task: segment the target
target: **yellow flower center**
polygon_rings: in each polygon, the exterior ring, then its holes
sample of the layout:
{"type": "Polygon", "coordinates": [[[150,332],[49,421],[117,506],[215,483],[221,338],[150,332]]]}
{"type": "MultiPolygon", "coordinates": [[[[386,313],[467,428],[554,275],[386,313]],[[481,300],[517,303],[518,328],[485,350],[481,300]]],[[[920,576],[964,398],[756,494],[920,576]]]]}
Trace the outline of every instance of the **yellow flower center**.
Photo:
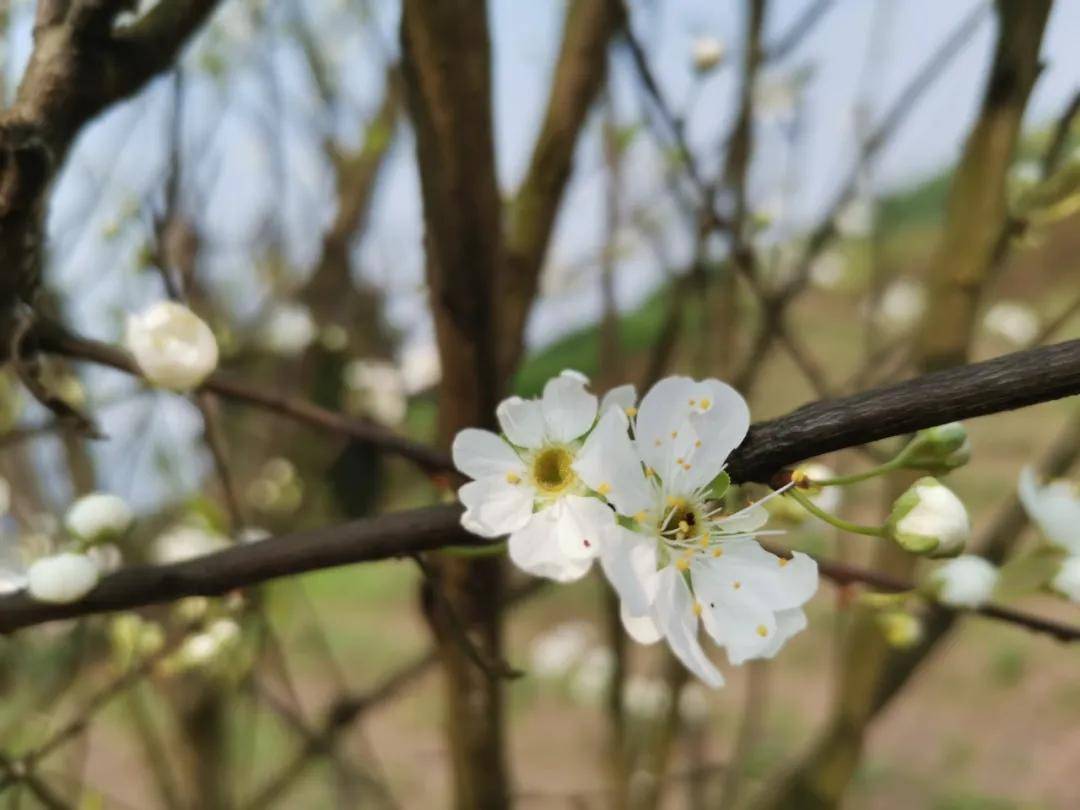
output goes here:
{"type": "Polygon", "coordinates": [[[564,490],[575,482],[576,476],[571,467],[573,460],[571,453],[563,447],[554,446],[543,449],[533,457],[531,474],[536,487],[543,492],[550,494],[558,493],[564,490]]]}

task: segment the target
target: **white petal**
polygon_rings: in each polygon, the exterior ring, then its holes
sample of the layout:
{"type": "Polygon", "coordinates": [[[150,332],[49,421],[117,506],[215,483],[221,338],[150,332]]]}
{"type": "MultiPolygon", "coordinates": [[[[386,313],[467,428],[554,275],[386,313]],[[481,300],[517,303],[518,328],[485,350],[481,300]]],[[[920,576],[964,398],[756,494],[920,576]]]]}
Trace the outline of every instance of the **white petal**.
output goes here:
{"type": "Polygon", "coordinates": [[[548,437],[556,442],[569,442],[585,434],[593,424],[597,410],[597,398],[586,390],[584,383],[577,376],[561,375],[548,381],[544,389],[541,404],[548,437]]]}
{"type": "Polygon", "coordinates": [[[591,566],[591,559],[570,560],[561,552],[555,530],[555,518],[552,508],[535,514],[524,527],[512,533],[508,545],[509,556],[513,563],[529,574],[562,582],[569,582],[580,578],[586,574],[591,566]]]}
{"type": "Polygon", "coordinates": [[[589,434],[573,465],[573,469],[589,487],[604,494],[620,514],[631,517],[640,511],[648,509],[653,500],[653,493],[645,477],[640,460],[628,433],[628,422],[625,413],[619,409],[611,408],[603,413],[595,429],[589,434]]]}
{"type": "Polygon", "coordinates": [[[792,609],[801,606],[811,599],[818,589],[818,571],[816,561],[801,552],[794,552],[790,560],[778,557],[766,551],[753,539],[728,540],[722,545],[723,555],[713,559],[707,569],[703,569],[701,576],[718,576],[724,582],[740,581],[740,592],[752,597],[773,611],[792,609]]]}
{"type": "Polygon", "coordinates": [[[691,422],[703,445],[693,454],[692,465],[686,476],[688,485],[693,488],[706,484],[721,472],[728,456],[744,440],[750,425],[750,413],[745,399],[732,387],[716,379],[707,379],[698,384],[690,395],[698,404],[697,408],[691,408],[691,422]],[[702,403],[708,401],[708,406],[703,408],[702,403]]]}
{"type": "Polygon", "coordinates": [[[479,479],[496,476],[504,477],[511,472],[522,475],[524,471],[524,466],[512,447],[496,434],[485,430],[468,428],[461,431],[456,435],[452,445],[452,457],[456,468],[473,479],[479,479]]]}
{"type": "Polygon", "coordinates": [[[718,519],[716,523],[728,534],[748,534],[756,531],[768,522],[769,513],[761,504],[755,503],[729,516],[718,519]]]}
{"type": "Polygon", "coordinates": [[[1021,473],[1018,490],[1019,496],[1029,515],[1039,526],[1049,541],[1063,548],[1071,554],[1080,554],[1080,496],[1067,484],[1053,482],[1045,486],[1039,486],[1034,469],[1026,466],[1021,473]]]}
{"type": "Polygon", "coordinates": [[[617,407],[625,413],[627,409],[634,407],[637,399],[636,389],[633,384],[626,384],[611,389],[602,397],[600,405],[600,413],[602,414],[607,411],[610,407],[617,407]]]}
{"type": "Polygon", "coordinates": [[[563,554],[572,559],[593,559],[599,554],[609,532],[616,526],[614,514],[610,508],[598,499],[571,495],[567,495],[560,499],[551,509],[554,513],[556,522],[555,527],[557,539],[563,554]]]}
{"type": "Polygon", "coordinates": [[[532,449],[538,448],[544,442],[545,425],[540,403],[535,400],[526,400],[515,396],[502,401],[495,412],[502,430],[511,443],[520,447],[532,449]]]}
{"type": "Polygon", "coordinates": [[[602,568],[608,580],[617,593],[622,603],[632,615],[638,616],[647,614],[656,592],[657,566],[657,549],[655,540],[617,525],[603,545],[600,556],[602,568]]]}
{"type": "Polygon", "coordinates": [[[629,612],[625,602],[620,605],[620,618],[627,633],[635,642],[645,645],[654,644],[662,638],[662,634],[653,619],[648,615],[634,615],[629,612]]]}
{"type": "Polygon", "coordinates": [[[725,679],[704,653],[698,640],[698,621],[694,611],[693,600],[681,573],[673,566],[667,566],[658,574],[658,588],[654,613],[654,620],[666,639],[672,651],[688,669],[713,688],[723,685],[725,679]]]}
{"type": "Polygon", "coordinates": [[[678,440],[678,433],[686,421],[689,411],[688,403],[694,384],[689,377],[668,377],[658,382],[645,394],[639,407],[636,423],[636,442],[644,462],[662,475],[677,454],[672,452],[672,442],[678,440]]]}
{"type": "Polygon", "coordinates": [[[771,644],[777,628],[775,613],[734,571],[709,564],[692,568],[694,586],[703,609],[702,618],[707,632],[717,644],[726,647],[731,664],[738,664],[757,655],[771,644]]]}
{"type": "Polygon", "coordinates": [[[569,378],[581,383],[581,384],[586,386],[589,385],[590,381],[587,375],[575,369],[564,369],[560,372],[560,376],[569,378]]]}
{"type": "Polygon", "coordinates": [[[486,537],[496,537],[515,531],[525,525],[533,511],[533,492],[522,484],[511,485],[502,477],[490,477],[464,484],[457,494],[467,510],[462,518],[462,525],[468,530],[486,537]]]}

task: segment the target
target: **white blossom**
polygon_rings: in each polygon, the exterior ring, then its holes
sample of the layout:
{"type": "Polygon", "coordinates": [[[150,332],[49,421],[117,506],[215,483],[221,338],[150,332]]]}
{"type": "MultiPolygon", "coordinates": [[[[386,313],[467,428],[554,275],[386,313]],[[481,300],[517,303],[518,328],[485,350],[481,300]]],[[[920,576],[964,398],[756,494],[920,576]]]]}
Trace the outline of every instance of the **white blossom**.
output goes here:
{"type": "Polygon", "coordinates": [[[989,601],[991,597],[998,580],[999,572],[993,564],[981,557],[973,555],[962,555],[949,561],[933,572],[931,576],[931,583],[936,587],[938,601],[950,606],[976,609],[989,601]]]}
{"type": "Polygon", "coordinates": [[[529,649],[530,669],[537,677],[552,679],[564,677],[579,661],[586,650],[588,639],[588,625],[581,622],[569,622],[560,625],[535,639],[529,649]]]}
{"type": "Polygon", "coordinates": [[[218,361],[218,346],[211,328],[189,309],[175,302],[165,301],[156,303],[139,314],[128,316],[125,341],[142,375],[153,385],[173,390],[188,390],[196,387],[216,368],[218,361]]]}
{"type": "MultiPolygon", "coordinates": [[[[616,524],[613,512],[600,500],[591,496],[579,460],[605,454],[607,430],[592,430],[598,409],[598,399],[586,389],[585,378],[576,372],[565,372],[547,382],[540,400],[511,397],[499,404],[496,415],[504,436],[481,429],[465,429],[456,436],[451,450],[456,468],[474,480],[460,488],[459,497],[466,509],[461,522],[472,533],[491,538],[509,534],[509,557],[526,572],[564,582],[580,578],[589,570],[606,532],[616,524]]],[[[612,416],[625,429],[627,414],[617,403],[626,388],[607,394],[605,417],[612,416]]]]}
{"type": "Polygon", "coordinates": [[[382,424],[393,427],[403,423],[407,410],[407,401],[404,381],[398,368],[391,362],[373,359],[356,359],[349,362],[344,369],[344,381],[348,391],[348,409],[352,412],[362,414],[382,424]]]}
{"type": "Polygon", "coordinates": [[[665,680],[661,678],[636,675],[626,680],[624,684],[622,697],[625,708],[629,714],[646,719],[658,717],[667,711],[671,703],[672,697],[670,688],[665,680]]]}
{"type": "Polygon", "coordinates": [[[94,543],[121,537],[128,531],[134,519],[131,509],[123,499],[116,495],[105,493],[92,493],[78,499],[69,508],[64,519],[65,528],[75,537],[89,543],[94,543]]]}
{"type": "Polygon", "coordinates": [[[614,654],[607,647],[595,647],[587,653],[574,673],[570,685],[570,692],[577,701],[584,704],[594,704],[602,700],[610,686],[615,666],[614,654]]]}
{"type": "Polygon", "coordinates": [[[228,539],[208,529],[192,525],[181,524],[166,530],[154,541],[152,554],[156,563],[163,564],[182,562],[219,551],[229,546],[228,539]]]}
{"type": "Polygon", "coordinates": [[[1038,334],[1040,326],[1038,317],[1032,309],[1020,303],[1009,301],[1002,301],[990,306],[983,318],[983,327],[987,332],[1015,345],[1022,346],[1031,343],[1038,334]]]}
{"type": "Polygon", "coordinates": [[[1068,555],[1080,556],[1080,491],[1074,483],[1058,479],[1040,487],[1034,470],[1028,466],[1022,470],[1019,481],[1018,490],[1019,497],[1029,516],[1038,526],[1049,542],[1065,550],[1068,555]]]}
{"type": "Polygon", "coordinates": [[[39,558],[30,565],[27,572],[27,588],[30,595],[38,601],[52,603],[68,603],[80,600],[97,585],[99,578],[99,568],[87,555],[67,552],[39,558]]]}
{"type": "Polygon", "coordinates": [[[258,343],[265,351],[286,357],[294,357],[302,353],[314,340],[317,334],[317,327],[309,309],[302,304],[291,302],[282,302],[275,305],[267,314],[257,333],[258,343]]]}
{"type": "Polygon", "coordinates": [[[721,40],[713,36],[701,36],[694,40],[692,47],[692,59],[695,70],[701,73],[708,72],[720,64],[726,56],[726,47],[721,40]]]}
{"type": "Polygon", "coordinates": [[[401,365],[401,372],[407,392],[412,395],[433,387],[441,380],[441,367],[438,349],[434,342],[427,341],[410,344],[403,349],[400,359],[401,365]]]}
{"type": "Polygon", "coordinates": [[[879,312],[888,326],[900,332],[909,330],[919,321],[926,307],[926,295],[923,286],[905,279],[892,283],[884,292],[879,303],[879,312]]]}
{"type": "Polygon", "coordinates": [[[1051,583],[1054,589],[1074,602],[1080,603],[1080,556],[1070,556],[1065,559],[1051,583]]]}
{"type": "Polygon", "coordinates": [[[817,566],[811,558],[797,552],[790,560],[769,554],[753,539],[769,516],[760,502],[728,516],[711,497],[710,484],[723,471],[728,454],[741,443],[749,427],[749,411],[740,394],[720,381],[672,377],[657,383],[642,400],[630,440],[626,415],[616,408],[605,411],[573,467],[590,488],[603,495],[627,523],[607,529],[600,556],[604,571],[620,596],[622,623],[631,637],[643,644],[665,639],[677,657],[710,687],[723,684],[723,677],[705,654],[698,641],[699,617],[712,640],[726,648],[731,663],[773,656],[788,638],[806,626],[803,606],[817,589],[817,566]]]}
{"type": "Polygon", "coordinates": [[[918,554],[927,554],[934,557],[954,556],[960,553],[970,537],[971,529],[968,513],[960,499],[949,489],[932,477],[924,477],[915,482],[894,504],[887,525],[890,536],[905,550],[918,554]]]}

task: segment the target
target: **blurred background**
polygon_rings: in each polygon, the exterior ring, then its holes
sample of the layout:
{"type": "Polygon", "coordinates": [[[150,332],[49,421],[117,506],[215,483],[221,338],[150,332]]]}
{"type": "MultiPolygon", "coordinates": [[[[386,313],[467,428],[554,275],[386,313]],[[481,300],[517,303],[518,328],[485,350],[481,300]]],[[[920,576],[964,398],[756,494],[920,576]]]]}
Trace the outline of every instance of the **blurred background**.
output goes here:
{"type": "MultiPolygon", "coordinates": [[[[924,0],[774,0],[770,3],[634,0],[606,46],[606,75],[586,108],[524,331],[525,353],[505,388],[529,397],[562,368],[584,371],[597,391],[674,372],[731,379],[747,395],[755,419],[771,418],[817,398],[909,377],[925,366],[919,337],[941,325],[934,276],[955,213],[947,205],[955,170],[979,121],[1004,17],[992,3],[924,0]],[[702,186],[745,223],[736,247],[753,255],[754,283],[741,279],[731,241],[701,220],[702,186]],[[788,289],[782,335],[762,302],[788,289]],[[751,147],[739,165],[732,146],[741,130],[751,147]],[[756,36],[750,9],[764,8],[756,36]]],[[[48,310],[85,337],[120,343],[126,315],[166,296],[162,273],[181,278],[191,305],[218,334],[224,371],[266,391],[307,400],[437,442],[441,365],[426,276],[421,178],[401,73],[400,4],[375,0],[226,0],[170,72],[84,128],[50,195],[44,280],[48,310]]],[[[44,626],[0,640],[0,751],[15,761],[85,714],[93,715],[39,762],[40,774],[69,807],[453,807],[439,677],[417,593],[422,576],[409,560],[342,568],[270,584],[250,593],[44,626]],[[224,619],[238,632],[205,656],[142,656],[138,647],[152,623],[173,651],[224,619]]],[[[533,589],[506,611],[506,659],[525,674],[507,683],[507,749],[518,807],[751,807],[820,740],[854,669],[852,591],[824,585],[810,608],[810,626],[773,662],[726,669],[729,684],[717,693],[684,682],[659,650],[634,647],[612,632],[603,584],[594,576],[573,585],[533,589]],[[624,756],[612,754],[612,725],[620,728],[624,756]]],[[[0,377],[0,473],[8,484],[2,542],[9,558],[49,544],[69,503],[94,489],[122,495],[138,514],[124,559],[168,559],[169,548],[227,544],[446,500],[448,482],[370,447],[223,400],[213,405],[226,440],[232,487],[221,486],[198,403],[101,367],[48,358],[49,388],[98,420],[106,441],[57,428],[7,370],[0,377]]],[[[1011,626],[970,617],[945,630],[892,700],[876,713],[836,800],[851,808],[1076,808],[1080,651],[1011,626]]],[[[1075,112],[1080,96],[1080,3],[1058,0],[1040,37],[1041,72],[1019,110],[1017,144],[1002,164],[1003,236],[985,273],[964,355],[975,360],[1080,335],[1079,234],[1074,196],[1039,197],[1049,179],[1080,166],[1075,112]]],[[[498,191],[510,207],[529,181],[564,35],[578,2],[490,0],[491,103],[498,191]]],[[[1022,467],[1078,443],[1076,398],[971,422],[973,462],[947,479],[969,508],[978,538],[1000,528],[1022,467]]],[[[0,91],[10,102],[30,52],[34,2],[12,0],[0,10],[0,91]]],[[[791,546],[869,565],[873,543],[779,510],[791,546]]],[[[846,490],[835,511],[854,521],[881,522],[896,488],[889,480],[846,490]]],[[[1076,620],[1076,606],[1044,593],[1017,598],[1034,612],[1076,620]]],[[[0,808],[51,806],[32,789],[5,783],[0,808]]],[[[1001,550],[1020,554],[1039,540],[1021,519],[1001,550]]],[[[868,463],[857,450],[822,460],[841,473],[868,463]]]]}

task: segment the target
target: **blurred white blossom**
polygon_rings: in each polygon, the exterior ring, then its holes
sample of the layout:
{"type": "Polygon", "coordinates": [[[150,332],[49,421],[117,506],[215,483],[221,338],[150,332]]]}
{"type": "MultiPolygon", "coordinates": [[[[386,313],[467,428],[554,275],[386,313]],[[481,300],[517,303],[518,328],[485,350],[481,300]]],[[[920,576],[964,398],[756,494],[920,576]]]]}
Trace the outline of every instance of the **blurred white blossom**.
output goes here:
{"type": "Polygon", "coordinates": [[[68,603],[80,600],[97,585],[100,574],[98,567],[88,555],[69,552],[62,552],[57,554],[40,558],[31,563],[27,571],[27,589],[30,595],[38,601],[52,603],[68,603]]]}
{"type": "Polygon", "coordinates": [[[587,653],[574,673],[570,685],[571,695],[579,702],[585,704],[594,704],[601,701],[609,688],[614,671],[615,663],[614,655],[611,650],[605,647],[594,647],[587,653]]]}
{"type": "Polygon", "coordinates": [[[663,678],[634,675],[627,679],[623,687],[623,701],[626,711],[630,714],[644,719],[655,718],[665,713],[671,704],[672,697],[670,688],[663,678]]]}
{"type": "Polygon", "coordinates": [[[973,555],[961,555],[938,568],[931,575],[931,582],[936,587],[938,601],[950,606],[976,609],[990,600],[1000,574],[993,564],[981,557],[973,555]]]}
{"type": "Polygon", "coordinates": [[[364,415],[386,426],[395,427],[403,423],[407,410],[407,400],[404,380],[398,368],[389,361],[370,359],[354,359],[347,364],[344,371],[344,379],[347,390],[347,407],[350,412],[364,415]]]}
{"type": "Polygon", "coordinates": [[[902,279],[892,283],[884,292],[878,305],[878,313],[884,320],[886,325],[899,332],[906,331],[914,327],[921,317],[926,307],[926,296],[924,288],[920,285],[907,279],[902,279]]]}
{"type": "Polygon", "coordinates": [[[262,350],[285,357],[294,357],[302,353],[316,339],[317,327],[309,309],[302,304],[294,302],[281,302],[276,304],[266,313],[257,333],[257,341],[262,350]]]}
{"type": "Polygon", "coordinates": [[[583,622],[568,622],[559,625],[535,639],[529,649],[530,669],[537,677],[553,679],[564,677],[578,663],[585,651],[589,640],[589,625],[583,622]]]}
{"type": "Polygon", "coordinates": [[[152,554],[154,561],[160,564],[167,564],[185,561],[219,551],[230,546],[227,538],[204,527],[185,524],[180,524],[166,530],[153,543],[152,554]]]}
{"type": "Polygon", "coordinates": [[[721,40],[713,36],[701,36],[694,40],[692,47],[692,59],[695,70],[701,73],[708,72],[717,66],[724,60],[726,53],[726,47],[721,40]]]}
{"type": "Polygon", "coordinates": [[[214,335],[209,326],[188,308],[171,301],[157,302],[140,313],[128,316],[125,341],[140,371],[149,382],[157,386],[173,390],[188,390],[196,387],[216,368],[218,361],[218,346],[214,335]]]}
{"type": "Polygon", "coordinates": [[[1031,343],[1037,337],[1040,327],[1039,318],[1031,308],[1017,302],[1003,301],[992,305],[983,317],[983,326],[987,332],[1008,342],[1019,346],[1031,343]]]}
{"type": "Polygon", "coordinates": [[[105,493],[92,493],[78,499],[69,507],[64,520],[65,526],[70,534],[79,539],[89,543],[95,543],[120,538],[128,531],[134,519],[131,509],[123,499],[116,495],[105,493]]]}

